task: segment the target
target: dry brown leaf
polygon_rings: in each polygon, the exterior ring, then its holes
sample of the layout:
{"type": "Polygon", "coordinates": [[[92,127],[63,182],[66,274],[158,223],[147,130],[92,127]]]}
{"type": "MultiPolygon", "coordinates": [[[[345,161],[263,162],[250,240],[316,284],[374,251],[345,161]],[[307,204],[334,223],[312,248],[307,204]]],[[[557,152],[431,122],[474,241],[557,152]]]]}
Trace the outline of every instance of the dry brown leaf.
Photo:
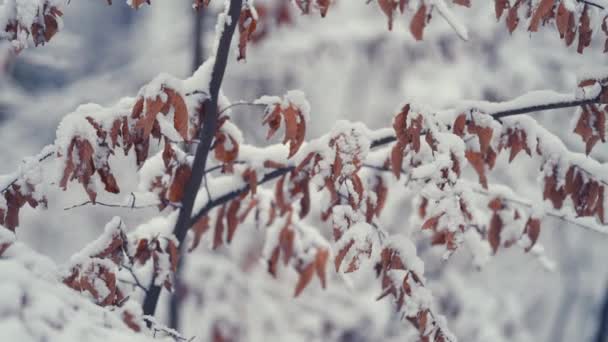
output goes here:
{"type": "Polygon", "coordinates": [[[411,21],[410,26],[410,31],[415,39],[419,41],[423,39],[423,34],[427,21],[427,12],[426,5],[422,4],[418,9],[411,21]]]}
{"type": "Polygon", "coordinates": [[[305,267],[304,268],[304,269],[299,272],[300,274],[298,282],[295,289],[294,296],[295,297],[299,296],[303,290],[308,284],[310,282],[315,271],[315,264],[316,263],[312,262],[310,264],[305,267]]]}

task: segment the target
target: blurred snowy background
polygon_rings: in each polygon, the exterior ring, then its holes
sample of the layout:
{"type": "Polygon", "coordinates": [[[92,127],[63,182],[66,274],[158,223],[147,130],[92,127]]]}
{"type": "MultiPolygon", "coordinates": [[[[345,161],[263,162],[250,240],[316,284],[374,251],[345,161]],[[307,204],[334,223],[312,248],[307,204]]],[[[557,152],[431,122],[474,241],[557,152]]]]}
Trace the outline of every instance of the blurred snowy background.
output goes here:
{"type": "MultiPolygon", "coordinates": [[[[232,100],[251,100],[265,94],[282,94],[288,89],[303,89],[313,107],[309,138],[323,134],[338,119],[361,121],[373,128],[388,126],[396,110],[407,100],[437,108],[447,108],[465,100],[506,100],[533,90],[546,89],[569,93],[575,90],[577,70],[607,65],[598,40],[582,55],[563,45],[554,29],[546,29],[532,36],[522,29],[509,36],[502,22],[496,23],[492,1],[476,0],[472,9],[456,8],[456,13],[469,29],[470,41],[462,41],[441,18],[430,22],[423,42],[415,42],[407,30],[408,20],[399,16],[392,32],[386,30],[386,20],[375,3],[366,5],[364,0],[340,0],[324,20],[316,16],[302,17],[291,7],[292,22],[264,28],[270,32],[249,48],[247,63],[230,62],[222,90],[232,100]]],[[[66,7],[64,29],[47,46],[28,49],[15,58],[9,59],[0,79],[0,175],[13,171],[23,157],[36,154],[43,146],[53,141],[57,125],[63,116],[85,102],[111,105],[123,96],[134,96],[140,87],[163,71],[184,79],[193,72],[196,17],[187,1],[156,1],[135,11],[119,0],[109,7],[105,1],[77,1],[66,7]]],[[[540,261],[518,249],[502,250],[481,271],[474,268],[466,251],[443,263],[426,242],[418,246],[426,263],[426,276],[450,327],[462,341],[595,341],[608,281],[606,264],[608,237],[554,220],[545,220],[540,241],[555,264],[555,270],[549,272],[540,261]]],[[[388,304],[373,301],[377,293],[365,288],[349,288],[336,278],[325,292],[312,287],[299,299],[291,300],[291,289],[269,279],[267,275],[243,271],[238,258],[227,249],[220,253],[201,252],[188,263],[188,283],[198,290],[198,301],[187,301],[183,336],[201,336],[200,322],[217,313],[217,305],[245,317],[248,340],[314,340],[357,341],[402,340],[410,332],[392,316],[388,304]],[[210,263],[221,264],[225,274],[214,274],[210,263]],[[221,287],[225,298],[212,295],[221,287]]],[[[129,225],[154,213],[87,206],[66,211],[67,207],[87,200],[79,186],[66,196],[56,190],[47,210],[23,209],[18,238],[60,263],[98,235],[113,215],[121,215],[129,225]]],[[[553,132],[558,134],[573,151],[584,151],[584,144],[572,133],[572,109],[539,113],[534,116],[553,132]]],[[[522,162],[520,167],[491,173],[496,182],[510,184],[523,196],[539,173],[522,162]]],[[[235,119],[250,141],[263,141],[260,111],[245,110],[235,119]]],[[[201,41],[204,56],[211,46],[217,3],[203,14],[201,41]]],[[[410,208],[391,207],[383,215],[400,224],[386,228],[394,231],[414,229],[401,215],[410,208]]],[[[592,155],[602,163],[608,162],[608,149],[600,145],[592,155]]],[[[245,243],[248,234],[241,234],[235,243],[245,243]]],[[[274,1],[255,0],[272,8],[274,1]]]]}

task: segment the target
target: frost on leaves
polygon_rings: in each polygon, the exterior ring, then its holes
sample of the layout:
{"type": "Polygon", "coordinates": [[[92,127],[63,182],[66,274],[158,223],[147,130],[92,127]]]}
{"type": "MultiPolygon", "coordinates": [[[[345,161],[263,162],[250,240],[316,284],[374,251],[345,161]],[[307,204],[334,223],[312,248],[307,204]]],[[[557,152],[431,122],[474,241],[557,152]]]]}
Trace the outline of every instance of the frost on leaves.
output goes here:
{"type": "MultiPolygon", "coordinates": [[[[560,36],[568,47],[578,38],[577,52],[583,53],[584,49],[590,45],[594,28],[599,28],[601,24],[598,22],[594,24],[591,20],[591,12],[596,12],[593,16],[605,23],[606,14],[600,11],[604,11],[591,6],[582,0],[570,5],[569,0],[542,0],[538,1],[526,0],[495,0],[496,18],[500,19],[506,11],[506,25],[510,33],[517,28],[522,19],[528,21],[528,31],[535,32],[542,26],[555,24],[560,36]]],[[[604,33],[608,39],[608,32],[604,29],[604,33]]]]}

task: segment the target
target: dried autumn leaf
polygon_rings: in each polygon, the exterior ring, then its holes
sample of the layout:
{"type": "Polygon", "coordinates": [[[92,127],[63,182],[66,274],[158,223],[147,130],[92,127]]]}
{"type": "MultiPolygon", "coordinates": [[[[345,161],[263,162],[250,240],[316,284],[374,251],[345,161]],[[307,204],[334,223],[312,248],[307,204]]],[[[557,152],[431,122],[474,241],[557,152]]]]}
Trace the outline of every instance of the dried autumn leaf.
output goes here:
{"type": "Polygon", "coordinates": [[[167,199],[172,202],[180,202],[182,199],[185,192],[185,188],[192,175],[192,171],[189,165],[183,164],[176,169],[174,177],[172,182],[169,188],[167,199]]]}
{"type": "Polygon", "coordinates": [[[321,17],[325,17],[326,15],[332,0],[316,0],[317,6],[319,9],[321,16],[321,17]]]}
{"type": "Polygon", "coordinates": [[[606,115],[605,111],[600,109],[594,104],[590,105],[586,105],[582,106],[581,113],[576,125],[574,132],[580,136],[586,144],[586,154],[588,155],[598,141],[606,142],[606,115]]]}
{"type": "Polygon", "coordinates": [[[228,228],[227,241],[229,244],[232,240],[239,222],[237,215],[240,208],[241,201],[242,200],[238,199],[231,201],[231,202],[226,213],[227,228],[228,228]]]}
{"type": "Polygon", "coordinates": [[[544,18],[550,14],[553,8],[555,1],[553,0],[541,0],[533,14],[527,31],[534,32],[538,31],[539,25],[544,18]]]}
{"type": "Polygon", "coordinates": [[[305,136],[306,125],[304,117],[301,111],[296,107],[292,103],[285,109],[283,109],[283,116],[285,124],[285,137],[283,143],[289,142],[289,153],[288,158],[291,158],[298,150],[302,144],[304,140],[305,136]]]}
{"type": "Polygon", "coordinates": [[[250,8],[247,8],[242,11],[240,15],[238,24],[239,34],[239,41],[238,45],[239,49],[237,60],[241,60],[246,58],[247,43],[256,29],[257,21],[252,12],[250,8]]]}
{"type": "Polygon", "coordinates": [[[589,46],[591,42],[592,32],[589,14],[588,13],[588,6],[586,3],[580,18],[579,23],[578,31],[579,35],[577,51],[580,54],[582,54],[584,49],[589,46]]]}
{"type": "Polygon", "coordinates": [[[315,264],[316,263],[312,262],[304,268],[304,269],[300,271],[300,275],[295,289],[294,296],[295,297],[299,296],[303,290],[308,284],[311,280],[315,270],[315,264]]]}
{"type": "Polygon", "coordinates": [[[531,242],[531,244],[524,251],[529,252],[535,244],[540,234],[540,220],[538,219],[529,218],[526,224],[524,233],[527,234],[531,242]]]}
{"type": "Polygon", "coordinates": [[[458,116],[454,122],[453,127],[453,133],[459,137],[463,137],[465,133],[466,118],[466,114],[462,114],[458,115],[458,116]]]}
{"type": "Polygon", "coordinates": [[[509,0],[495,0],[495,11],[497,21],[502,15],[505,9],[509,8],[510,4],[509,5],[509,0]]]}
{"type": "Polygon", "coordinates": [[[326,249],[321,249],[317,251],[315,259],[315,269],[318,277],[319,277],[322,287],[325,288],[326,286],[326,268],[327,262],[329,255],[329,251],[326,249]]]}
{"type": "Polygon", "coordinates": [[[250,168],[247,168],[242,174],[243,179],[246,181],[252,194],[255,195],[257,190],[257,174],[255,170],[250,168]]]}
{"type": "Polygon", "coordinates": [[[194,238],[192,244],[192,245],[189,250],[190,251],[194,250],[200,243],[200,241],[205,232],[209,229],[209,218],[208,216],[204,216],[195,223],[191,228],[194,233],[194,238]]]}
{"type": "Polygon", "coordinates": [[[485,162],[483,157],[480,152],[475,152],[471,150],[467,150],[465,153],[466,158],[477,173],[479,177],[479,182],[485,190],[488,187],[487,178],[485,174],[485,162]]]}
{"type": "Polygon", "coordinates": [[[223,221],[225,217],[226,205],[222,205],[224,206],[221,206],[216,217],[216,222],[214,234],[213,244],[212,249],[216,249],[222,245],[223,243],[224,225],[223,221]]]}
{"type": "Polygon", "coordinates": [[[410,26],[410,31],[415,39],[419,41],[423,39],[423,33],[427,22],[427,18],[426,5],[422,4],[418,9],[411,21],[410,26]]]}
{"type": "Polygon", "coordinates": [[[500,234],[503,227],[503,223],[497,212],[494,212],[491,218],[489,226],[488,235],[488,240],[492,248],[494,255],[496,252],[500,245],[500,234]]]}
{"type": "Polygon", "coordinates": [[[338,253],[336,256],[334,261],[336,272],[339,272],[340,267],[343,260],[350,249],[354,244],[355,243],[354,239],[351,239],[338,253]]]}
{"type": "Polygon", "coordinates": [[[378,3],[381,9],[387,17],[388,19],[388,29],[392,31],[393,23],[393,13],[396,9],[397,8],[397,4],[395,1],[391,0],[378,0],[378,3]]]}
{"type": "Polygon", "coordinates": [[[509,9],[506,21],[507,27],[510,33],[514,32],[514,31],[518,25],[519,21],[518,11],[519,9],[520,1],[516,1],[514,5],[509,9]]]}
{"type": "Polygon", "coordinates": [[[174,127],[175,129],[185,141],[189,141],[188,133],[189,127],[189,117],[188,113],[187,106],[182,96],[175,91],[171,89],[165,89],[165,92],[168,96],[168,102],[173,106],[174,110],[174,127]]]}

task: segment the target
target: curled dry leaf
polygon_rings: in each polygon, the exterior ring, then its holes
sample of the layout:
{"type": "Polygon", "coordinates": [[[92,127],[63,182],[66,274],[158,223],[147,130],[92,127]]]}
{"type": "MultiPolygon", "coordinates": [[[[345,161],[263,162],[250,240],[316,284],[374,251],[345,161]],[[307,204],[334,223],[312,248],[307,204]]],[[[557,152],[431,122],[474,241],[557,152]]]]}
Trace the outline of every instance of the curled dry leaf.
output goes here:
{"type": "Polygon", "coordinates": [[[263,124],[269,126],[269,131],[267,135],[267,139],[271,138],[276,132],[280,126],[281,118],[282,118],[285,125],[285,136],[283,141],[283,145],[289,142],[289,159],[298,151],[304,140],[306,131],[306,125],[305,118],[301,110],[294,103],[290,103],[286,106],[282,106],[281,104],[274,104],[267,109],[263,124]]]}
{"type": "Polygon", "coordinates": [[[167,199],[172,202],[180,202],[182,199],[186,189],[185,188],[187,184],[191,177],[192,171],[190,166],[186,164],[183,164],[178,166],[176,170],[171,184],[168,190],[167,199]]]}
{"type": "Polygon", "coordinates": [[[190,251],[194,250],[200,243],[200,241],[202,237],[209,228],[209,216],[205,216],[200,219],[192,226],[191,230],[193,231],[194,235],[192,245],[189,250],[190,251]]]}
{"type": "Polygon", "coordinates": [[[524,233],[527,235],[531,242],[531,243],[524,251],[529,252],[535,244],[540,234],[540,229],[541,223],[539,219],[529,218],[526,224],[524,233]]]}
{"type": "Polygon", "coordinates": [[[606,142],[606,111],[608,110],[608,106],[599,107],[595,104],[585,105],[581,107],[580,115],[573,132],[579,135],[586,144],[586,154],[589,155],[595,145],[599,141],[606,142]]]}
{"type": "Polygon", "coordinates": [[[247,44],[256,29],[257,24],[257,20],[250,8],[245,8],[247,9],[242,10],[240,15],[238,24],[239,34],[239,41],[238,45],[239,49],[237,60],[242,60],[246,58],[247,44]]]}
{"type": "Polygon", "coordinates": [[[542,20],[546,20],[547,16],[551,16],[555,1],[553,0],[541,0],[540,2],[534,11],[528,29],[529,31],[534,32],[538,31],[539,26],[542,20]]]}
{"type": "Polygon", "coordinates": [[[428,21],[427,16],[427,8],[425,4],[422,4],[418,9],[411,21],[410,26],[410,31],[415,39],[419,41],[423,39],[423,35],[424,29],[428,21]]]}

